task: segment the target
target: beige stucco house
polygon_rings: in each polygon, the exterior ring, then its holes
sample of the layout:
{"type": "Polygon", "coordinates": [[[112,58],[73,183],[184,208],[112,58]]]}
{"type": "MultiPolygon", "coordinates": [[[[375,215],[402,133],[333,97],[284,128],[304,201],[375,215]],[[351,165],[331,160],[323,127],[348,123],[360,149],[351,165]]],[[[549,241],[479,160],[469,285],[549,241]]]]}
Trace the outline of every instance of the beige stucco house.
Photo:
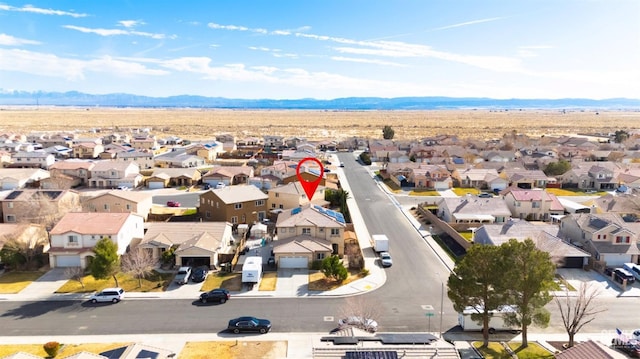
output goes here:
{"type": "Polygon", "coordinates": [[[108,213],[113,212],[134,213],[140,216],[146,221],[153,206],[152,199],[152,195],[150,192],[138,191],[113,190],[90,198],[84,201],[83,206],[83,210],[87,212],[97,212],[108,213]]]}

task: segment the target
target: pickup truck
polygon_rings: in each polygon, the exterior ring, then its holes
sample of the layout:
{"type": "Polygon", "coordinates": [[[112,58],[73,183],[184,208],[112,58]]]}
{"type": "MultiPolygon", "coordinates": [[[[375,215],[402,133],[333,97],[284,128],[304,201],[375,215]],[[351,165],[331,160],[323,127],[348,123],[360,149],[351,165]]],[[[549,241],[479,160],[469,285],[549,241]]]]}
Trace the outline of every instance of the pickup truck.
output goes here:
{"type": "Polygon", "coordinates": [[[175,277],[175,282],[181,285],[185,284],[188,282],[191,275],[191,267],[179,267],[178,272],[175,277]]]}

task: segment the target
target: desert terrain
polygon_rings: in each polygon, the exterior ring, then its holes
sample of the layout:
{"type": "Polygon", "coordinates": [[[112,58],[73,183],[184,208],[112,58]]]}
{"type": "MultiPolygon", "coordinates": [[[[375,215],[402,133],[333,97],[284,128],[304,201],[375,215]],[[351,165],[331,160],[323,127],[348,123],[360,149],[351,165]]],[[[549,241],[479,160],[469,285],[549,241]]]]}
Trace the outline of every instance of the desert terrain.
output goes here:
{"type": "Polygon", "coordinates": [[[231,133],[238,137],[272,135],[305,137],[310,140],[341,139],[356,136],[380,139],[384,125],[391,125],[395,132],[395,139],[415,139],[437,135],[456,135],[461,138],[487,139],[500,138],[503,134],[515,132],[535,137],[587,133],[607,133],[622,129],[629,131],[637,127],[640,119],[640,111],[552,110],[491,110],[487,109],[467,110],[391,111],[335,111],[313,110],[235,110],[213,109],[161,109],[45,107],[0,107],[0,132],[63,131],[74,131],[84,132],[94,129],[123,131],[135,128],[147,128],[158,136],[174,135],[190,139],[209,139],[219,133],[231,133]]]}

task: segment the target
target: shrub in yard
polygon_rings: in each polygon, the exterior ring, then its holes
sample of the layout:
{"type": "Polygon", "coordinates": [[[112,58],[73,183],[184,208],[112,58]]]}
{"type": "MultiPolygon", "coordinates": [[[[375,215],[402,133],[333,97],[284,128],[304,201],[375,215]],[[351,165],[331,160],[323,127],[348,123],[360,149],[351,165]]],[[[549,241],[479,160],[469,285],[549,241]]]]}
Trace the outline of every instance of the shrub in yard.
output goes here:
{"type": "Polygon", "coordinates": [[[60,349],[61,345],[60,343],[55,341],[51,341],[44,344],[43,347],[44,351],[46,352],[48,356],[52,358],[56,356],[58,353],[60,349]]]}
{"type": "Polygon", "coordinates": [[[311,264],[311,269],[314,270],[320,270],[322,265],[322,260],[313,260],[311,264]]]}

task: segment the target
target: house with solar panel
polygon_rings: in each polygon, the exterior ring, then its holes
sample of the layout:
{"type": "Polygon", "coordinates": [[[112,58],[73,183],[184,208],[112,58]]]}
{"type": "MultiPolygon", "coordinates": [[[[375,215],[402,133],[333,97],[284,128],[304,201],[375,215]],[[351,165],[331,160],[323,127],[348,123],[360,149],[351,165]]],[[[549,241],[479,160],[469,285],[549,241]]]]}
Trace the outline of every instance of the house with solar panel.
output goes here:
{"type": "Polygon", "coordinates": [[[30,189],[17,189],[10,192],[0,201],[0,205],[3,223],[38,223],[51,226],[61,217],[68,212],[81,210],[79,193],[72,190],[52,190],[30,189]]]}
{"type": "Polygon", "coordinates": [[[276,263],[279,268],[309,268],[313,261],[320,260],[332,255],[338,255],[342,257],[344,253],[344,240],[346,224],[342,213],[324,208],[317,205],[308,204],[304,206],[284,211],[279,214],[276,224],[277,236],[273,243],[273,251],[276,263]]]}

